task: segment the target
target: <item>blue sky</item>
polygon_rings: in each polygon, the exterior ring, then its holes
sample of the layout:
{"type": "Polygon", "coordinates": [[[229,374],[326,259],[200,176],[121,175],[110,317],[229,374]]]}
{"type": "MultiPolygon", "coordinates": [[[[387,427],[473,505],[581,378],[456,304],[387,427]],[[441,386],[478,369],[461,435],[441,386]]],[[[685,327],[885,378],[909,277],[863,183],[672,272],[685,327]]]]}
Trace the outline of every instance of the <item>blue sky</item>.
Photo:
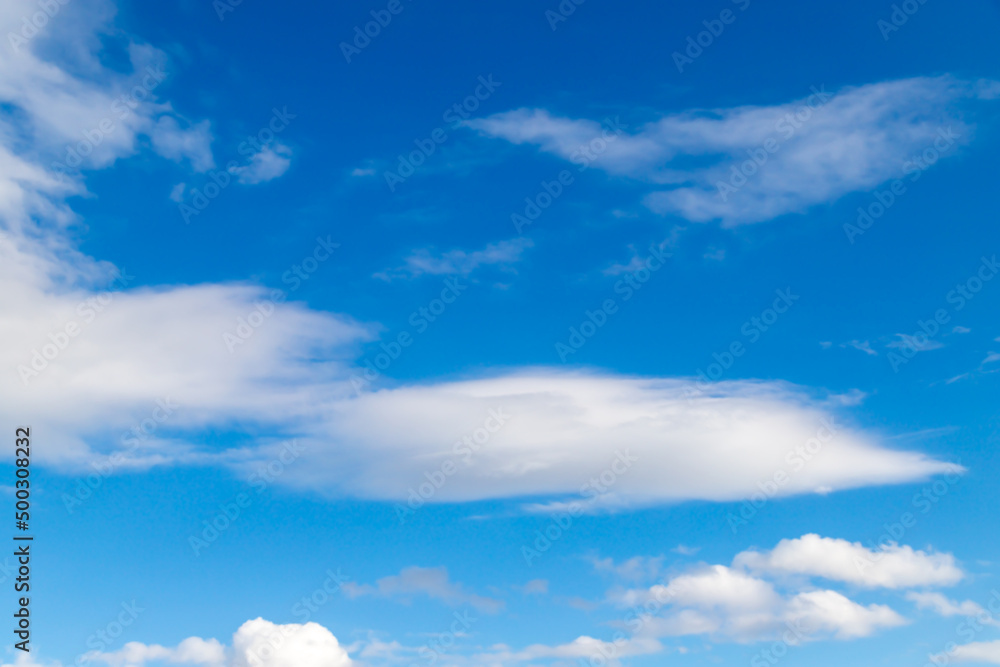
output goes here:
{"type": "MultiPolygon", "coordinates": [[[[0,12],[0,282],[3,375],[0,415],[7,431],[28,423],[34,432],[32,652],[26,656],[6,641],[5,666],[188,664],[227,667],[434,665],[679,665],[1000,664],[1000,593],[994,524],[1000,324],[1000,237],[993,222],[1000,78],[996,63],[997,2],[798,5],[750,0],[684,3],[376,3],[132,2],[10,0],[0,12]]],[[[0,575],[10,585],[11,556],[0,575]]]]}

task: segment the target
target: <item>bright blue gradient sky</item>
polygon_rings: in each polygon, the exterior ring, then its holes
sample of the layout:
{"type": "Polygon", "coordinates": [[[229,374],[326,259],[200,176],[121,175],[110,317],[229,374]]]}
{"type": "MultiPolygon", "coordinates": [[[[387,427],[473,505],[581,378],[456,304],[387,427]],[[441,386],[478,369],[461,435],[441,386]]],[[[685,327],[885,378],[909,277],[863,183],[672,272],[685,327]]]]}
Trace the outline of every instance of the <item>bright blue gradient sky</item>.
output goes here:
{"type": "Polygon", "coordinates": [[[0,300],[2,424],[34,427],[34,630],[30,660],[7,641],[3,664],[36,665],[637,665],[843,665],[1000,664],[1000,592],[995,524],[1000,352],[1000,235],[994,222],[1000,95],[998,2],[825,3],[695,2],[267,3],[10,0],[0,12],[0,300]],[[376,36],[343,47],[380,17],[376,36]]]}

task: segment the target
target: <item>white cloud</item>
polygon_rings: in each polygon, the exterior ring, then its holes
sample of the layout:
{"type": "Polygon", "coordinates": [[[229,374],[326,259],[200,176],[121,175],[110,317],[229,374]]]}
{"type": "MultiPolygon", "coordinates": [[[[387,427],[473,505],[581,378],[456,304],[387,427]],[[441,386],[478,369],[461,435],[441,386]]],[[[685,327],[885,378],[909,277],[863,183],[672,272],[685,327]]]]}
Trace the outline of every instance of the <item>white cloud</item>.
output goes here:
{"type": "Polygon", "coordinates": [[[171,190],[169,196],[170,200],[180,204],[183,200],[186,187],[186,183],[182,182],[175,185],[171,190]]]}
{"type": "Polygon", "coordinates": [[[877,356],[878,354],[875,350],[871,348],[869,341],[852,340],[846,343],[841,344],[841,348],[850,347],[872,356],[877,356]]]}
{"type": "Polygon", "coordinates": [[[347,652],[330,631],[316,623],[277,625],[259,618],[245,623],[233,637],[231,667],[348,667],[353,663],[347,652]]]}
{"type": "MultiPolygon", "coordinates": [[[[619,275],[627,273],[634,273],[641,269],[645,268],[648,255],[640,255],[637,249],[634,245],[628,245],[631,255],[630,260],[626,263],[617,262],[606,268],[602,271],[604,275],[619,275]]],[[[656,245],[661,251],[666,248],[675,245],[676,239],[668,239],[656,245]]],[[[664,257],[672,257],[672,253],[664,253],[664,257]]]]}
{"type": "Polygon", "coordinates": [[[914,453],[882,449],[873,437],[842,425],[820,456],[805,464],[794,452],[815,437],[823,419],[830,419],[829,407],[783,385],[753,382],[718,383],[707,392],[691,394],[692,383],[682,379],[650,379],[529,369],[487,379],[418,385],[369,393],[332,405],[324,443],[315,442],[309,464],[286,472],[287,481],[328,492],[334,487],[350,495],[381,499],[405,499],[447,461],[457,462],[456,469],[434,493],[431,502],[454,502],[534,495],[577,496],[596,487],[590,481],[609,468],[621,452],[639,460],[615,478],[614,494],[632,504],[689,500],[737,500],[758,491],[757,482],[772,478],[776,470],[798,468],[777,493],[791,495],[907,481],[951,470],[947,465],[914,453]],[[491,410],[504,416],[486,445],[474,451],[460,439],[482,428],[491,410]]]}
{"type": "Polygon", "coordinates": [[[283,144],[276,143],[272,145],[264,146],[261,151],[254,154],[247,165],[235,169],[240,183],[251,185],[262,183],[275,179],[283,175],[289,167],[291,162],[292,150],[283,144]]]}
{"type": "Polygon", "coordinates": [[[469,605],[482,612],[493,613],[500,611],[505,605],[502,601],[477,595],[467,592],[461,584],[450,581],[447,569],[443,567],[427,568],[415,566],[404,568],[399,574],[382,578],[376,581],[375,585],[358,585],[350,581],[342,586],[345,594],[353,598],[368,595],[377,595],[382,597],[410,599],[415,595],[424,595],[441,601],[451,606],[469,605]]]}
{"type": "Polygon", "coordinates": [[[215,639],[206,640],[195,637],[184,640],[174,648],[131,642],[115,652],[92,652],[85,655],[89,662],[103,663],[115,667],[141,667],[145,664],[167,662],[175,664],[203,665],[207,667],[349,667],[352,662],[347,652],[329,630],[315,623],[279,625],[260,618],[245,622],[233,636],[231,649],[227,650],[215,639]]]}
{"type": "MultiPolygon", "coordinates": [[[[644,203],[654,211],[679,215],[693,221],[721,220],[728,225],[758,222],[789,213],[802,213],[815,204],[833,201],[851,192],[870,190],[889,180],[903,176],[907,161],[931,146],[944,132],[952,143],[945,149],[946,140],[939,141],[943,156],[955,154],[957,145],[970,141],[973,127],[962,120],[959,108],[971,101],[994,98],[992,82],[971,83],[940,77],[890,81],[843,89],[828,99],[829,93],[783,104],[672,113],[609,141],[592,166],[667,188],[650,192],[644,203]],[[766,153],[767,161],[733,192],[721,192],[720,183],[731,184],[732,171],[748,160],[748,151],[758,153],[769,145],[778,147],[766,153]]],[[[467,122],[470,127],[517,144],[529,144],[571,161],[580,162],[580,148],[601,136],[601,125],[593,121],[557,117],[541,109],[521,109],[467,122]]]]}
{"type": "MultiPolygon", "coordinates": [[[[110,32],[109,24],[115,10],[112,4],[104,0],[81,0],[62,7],[38,36],[16,50],[5,46],[0,52],[0,101],[24,113],[6,115],[2,127],[5,161],[12,159],[11,146],[25,143],[11,140],[15,137],[27,138],[30,151],[20,157],[34,163],[25,180],[9,181],[0,165],[0,189],[17,198],[27,195],[50,192],[44,181],[54,177],[39,165],[59,164],[63,170],[103,168],[138,151],[144,137],[148,139],[154,151],[172,160],[189,160],[197,171],[212,167],[210,146],[212,138],[207,121],[192,123],[175,112],[169,103],[160,102],[162,83],[168,78],[166,54],[134,39],[127,47],[132,72],[120,73],[104,66],[98,56],[102,46],[97,35],[110,32]],[[56,42],[61,49],[46,48],[56,42]]],[[[22,17],[39,11],[36,3],[29,0],[9,0],[0,14],[0,34],[20,33],[22,17]]],[[[68,182],[77,190],[83,189],[77,180],[68,182]]]]}
{"type": "Polygon", "coordinates": [[[619,579],[630,582],[641,582],[656,578],[662,570],[665,559],[663,556],[655,557],[647,557],[637,556],[616,564],[613,559],[609,558],[592,560],[595,570],[612,574],[619,579]]]}
{"type": "Polygon", "coordinates": [[[417,277],[423,275],[468,275],[482,266],[499,266],[507,269],[521,260],[524,251],[533,246],[533,242],[525,237],[488,244],[483,250],[471,251],[455,249],[437,255],[429,249],[417,249],[406,258],[403,266],[376,274],[376,277],[388,280],[399,277],[417,277]]]}
{"type": "Polygon", "coordinates": [[[528,582],[522,587],[520,587],[521,592],[527,595],[544,595],[549,593],[549,582],[544,579],[535,579],[528,582]]]}
{"type": "MultiPolygon", "coordinates": [[[[954,651],[949,654],[941,654],[938,656],[939,660],[946,661],[949,659],[959,662],[969,662],[989,664],[1000,664],[1000,640],[989,642],[979,642],[958,646],[954,651]]],[[[942,662],[939,664],[947,664],[947,662],[942,662]]]]}
{"type": "Polygon", "coordinates": [[[214,167],[214,161],[210,148],[211,138],[209,121],[203,121],[182,129],[177,119],[171,116],[160,116],[150,131],[150,137],[154,148],[160,155],[176,161],[189,160],[193,168],[201,173],[214,167]]]}
{"type": "Polygon", "coordinates": [[[505,650],[475,656],[476,664],[498,665],[525,662],[536,665],[538,660],[556,659],[561,660],[591,660],[614,666],[620,665],[620,658],[654,654],[662,652],[664,647],[655,639],[643,638],[634,638],[616,642],[606,641],[587,636],[581,636],[571,642],[554,646],[535,644],[518,651],[505,650]]]}
{"type": "Polygon", "coordinates": [[[719,564],[675,577],[666,584],[643,590],[615,591],[610,599],[623,607],[642,605],[654,612],[645,618],[639,629],[642,635],[655,637],[672,636],[709,635],[721,640],[750,642],[787,637],[790,629],[789,645],[824,638],[845,640],[868,636],[879,630],[903,625],[906,621],[890,608],[883,605],[861,605],[832,590],[809,590],[787,595],[780,594],[771,582],[719,564]]]}
{"type": "Polygon", "coordinates": [[[984,623],[1000,627],[1000,622],[992,618],[991,614],[980,605],[970,600],[959,602],[952,601],[940,593],[932,592],[909,592],[906,596],[907,600],[914,602],[918,608],[931,610],[943,617],[962,616],[979,618],[984,623]]]}
{"type": "Polygon", "coordinates": [[[896,334],[898,340],[891,341],[887,345],[888,348],[908,349],[919,352],[943,348],[945,344],[925,337],[921,339],[912,335],[904,334],[896,334]]]}
{"type": "Polygon", "coordinates": [[[215,639],[206,640],[193,636],[181,642],[178,646],[171,648],[155,645],[148,645],[137,642],[129,642],[121,649],[108,653],[95,652],[87,654],[88,661],[101,662],[116,667],[129,667],[143,665],[149,662],[159,663],[164,662],[181,664],[204,665],[210,667],[219,667],[226,664],[224,647],[215,639]]]}
{"type": "Polygon", "coordinates": [[[778,573],[821,577],[866,587],[903,588],[918,586],[948,586],[959,582],[964,576],[951,554],[939,553],[928,553],[892,543],[875,552],[857,543],[810,534],[797,539],[783,540],[770,552],[746,551],[734,558],[734,566],[746,568],[755,572],[778,573]]]}

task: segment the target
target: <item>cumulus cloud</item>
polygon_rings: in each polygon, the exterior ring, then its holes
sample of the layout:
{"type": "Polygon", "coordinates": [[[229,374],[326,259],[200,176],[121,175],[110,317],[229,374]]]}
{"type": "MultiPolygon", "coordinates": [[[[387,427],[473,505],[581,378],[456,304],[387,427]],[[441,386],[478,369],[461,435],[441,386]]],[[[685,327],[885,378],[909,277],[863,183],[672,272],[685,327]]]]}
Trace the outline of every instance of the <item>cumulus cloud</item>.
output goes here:
{"type": "Polygon", "coordinates": [[[385,280],[400,277],[417,277],[423,275],[468,275],[482,266],[498,266],[505,269],[510,269],[512,265],[520,261],[525,250],[533,246],[533,242],[525,237],[488,244],[483,250],[469,251],[457,249],[437,254],[426,248],[416,250],[407,257],[402,266],[375,275],[385,280]]]}
{"type": "Polygon", "coordinates": [[[451,581],[447,569],[443,567],[428,568],[414,566],[405,568],[399,574],[382,578],[376,581],[374,585],[360,585],[350,582],[343,585],[344,593],[353,598],[368,595],[376,595],[380,597],[410,599],[416,595],[422,595],[439,600],[451,606],[468,605],[482,612],[493,613],[500,611],[505,605],[502,601],[477,595],[467,592],[461,584],[451,581]]]}
{"type": "Polygon", "coordinates": [[[348,667],[353,663],[347,652],[329,630],[315,623],[280,625],[259,618],[245,622],[233,636],[231,648],[227,649],[215,639],[188,638],[175,647],[167,647],[131,642],[115,652],[92,652],[85,655],[89,662],[105,664],[115,667],[141,667],[149,663],[158,664],[164,662],[212,667],[348,667]]]}
{"type": "Polygon", "coordinates": [[[746,551],[734,558],[734,565],[758,572],[814,576],[871,588],[905,588],[917,586],[949,586],[958,583],[964,575],[951,554],[919,551],[904,545],[891,544],[876,551],[866,548],[862,544],[810,534],[797,539],[783,540],[770,552],[746,551]]]}
{"type": "Polygon", "coordinates": [[[107,653],[95,652],[87,655],[89,661],[100,662],[116,667],[128,667],[144,665],[149,662],[157,663],[166,662],[182,664],[203,665],[210,667],[222,666],[226,664],[224,647],[216,639],[206,640],[196,637],[192,637],[184,640],[175,647],[166,647],[159,645],[148,645],[137,642],[130,642],[117,651],[107,653]]]}
{"type": "Polygon", "coordinates": [[[875,604],[861,605],[833,590],[807,590],[791,594],[781,594],[771,582],[725,565],[714,565],[675,577],[667,583],[644,589],[613,592],[611,599],[625,608],[644,604],[646,609],[663,609],[663,613],[646,616],[639,627],[643,635],[656,637],[671,636],[707,635],[730,641],[751,642],[779,638],[791,632],[788,643],[793,644],[824,638],[845,640],[868,636],[879,630],[903,625],[906,621],[888,606],[875,604]]]}
{"type": "Polygon", "coordinates": [[[887,181],[927,167],[914,159],[937,143],[938,156],[954,155],[958,146],[971,140],[973,126],[962,119],[962,109],[996,96],[994,82],[963,82],[949,77],[904,79],[846,88],[835,93],[819,89],[803,92],[803,99],[775,105],[675,112],[604,142],[607,133],[597,121],[558,117],[543,109],[520,109],[466,122],[481,133],[515,143],[533,145],[565,159],[649,183],[651,190],[644,201],[652,211],[678,215],[693,221],[719,220],[728,225],[758,222],[789,213],[800,213],[817,204],[834,201],[849,193],[870,190],[887,181]]]}

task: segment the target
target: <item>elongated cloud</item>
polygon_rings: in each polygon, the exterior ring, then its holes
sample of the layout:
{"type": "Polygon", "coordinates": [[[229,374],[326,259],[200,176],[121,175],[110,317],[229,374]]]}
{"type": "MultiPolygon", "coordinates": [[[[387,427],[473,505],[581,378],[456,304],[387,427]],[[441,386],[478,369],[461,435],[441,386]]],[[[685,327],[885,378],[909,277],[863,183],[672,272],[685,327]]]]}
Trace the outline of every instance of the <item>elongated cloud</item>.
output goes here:
{"type": "Polygon", "coordinates": [[[349,667],[352,662],[347,652],[329,630],[315,623],[278,625],[259,618],[245,622],[232,637],[232,645],[228,649],[215,639],[206,640],[196,637],[186,639],[175,647],[168,647],[131,642],[119,650],[111,652],[91,652],[86,655],[88,662],[116,667],[142,667],[147,664],[169,663],[210,667],[349,667]]]}
{"type": "Polygon", "coordinates": [[[770,552],[747,551],[736,557],[734,564],[755,571],[807,575],[869,587],[902,588],[925,585],[946,586],[958,583],[964,576],[951,554],[928,553],[903,545],[891,545],[875,550],[845,540],[826,538],[811,534],[792,540],[783,540],[770,552]]]}
{"type": "Polygon", "coordinates": [[[382,578],[376,581],[375,585],[358,585],[351,582],[344,584],[344,591],[351,598],[372,595],[383,597],[409,599],[416,595],[422,595],[439,600],[449,605],[456,606],[466,604],[484,613],[495,613],[505,606],[502,601],[477,595],[467,592],[461,584],[451,581],[447,569],[442,567],[428,568],[414,566],[403,569],[399,574],[382,578]]]}
{"type": "Polygon", "coordinates": [[[780,470],[786,473],[786,482],[773,490],[775,495],[810,493],[913,480],[949,470],[946,465],[916,453],[884,449],[872,436],[839,423],[829,406],[809,398],[796,389],[773,383],[739,382],[720,383],[709,393],[692,392],[693,384],[685,379],[651,379],[533,369],[493,378],[383,390],[333,404],[326,445],[316,441],[310,464],[289,472],[290,482],[319,489],[339,488],[344,493],[375,499],[413,499],[415,493],[433,502],[539,495],[615,499],[630,503],[739,499],[755,493],[780,470]]]}
{"type": "Polygon", "coordinates": [[[601,122],[556,116],[543,109],[517,109],[466,123],[485,135],[534,146],[584,167],[592,166],[652,184],[644,203],[655,212],[678,215],[693,221],[720,220],[728,225],[758,222],[789,213],[800,213],[817,204],[831,202],[851,192],[870,190],[891,179],[921,172],[942,158],[956,154],[960,146],[970,141],[975,127],[963,118],[960,111],[997,97],[1000,86],[993,81],[971,83],[943,77],[896,80],[831,91],[819,86],[802,93],[801,99],[777,105],[674,112],[636,128],[622,128],[620,119],[601,122]]]}
{"type": "Polygon", "coordinates": [[[624,607],[642,606],[654,611],[633,626],[644,637],[707,635],[728,641],[751,642],[785,637],[787,643],[793,645],[824,638],[846,640],[869,636],[879,630],[903,625],[906,621],[888,606],[875,604],[861,605],[833,590],[807,590],[790,594],[780,593],[771,582],[722,565],[716,565],[675,577],[665,584],[648,589],[617,592],[611,599],[624,607]]]}

